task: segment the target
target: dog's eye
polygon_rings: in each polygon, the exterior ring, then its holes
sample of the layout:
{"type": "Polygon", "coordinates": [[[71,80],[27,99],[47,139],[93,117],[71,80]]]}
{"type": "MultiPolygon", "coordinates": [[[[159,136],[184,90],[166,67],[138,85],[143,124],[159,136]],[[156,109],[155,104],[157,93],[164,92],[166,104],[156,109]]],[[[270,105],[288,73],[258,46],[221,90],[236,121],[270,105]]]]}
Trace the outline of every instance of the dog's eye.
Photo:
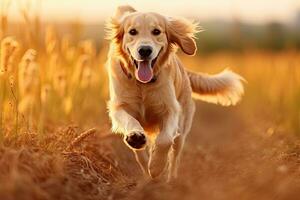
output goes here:
{"type": "Polygon", "coordinates": [[[138,34],[137,30],[135,29],[131,29],[129,32],[129,34],[133,36],[138,34]]]}
{"type": "Polygon", "coordinates": [[[162,32],[158,29],[154,29],[152,32],[152,34],[157,36],[158,35],[162,32]]]}

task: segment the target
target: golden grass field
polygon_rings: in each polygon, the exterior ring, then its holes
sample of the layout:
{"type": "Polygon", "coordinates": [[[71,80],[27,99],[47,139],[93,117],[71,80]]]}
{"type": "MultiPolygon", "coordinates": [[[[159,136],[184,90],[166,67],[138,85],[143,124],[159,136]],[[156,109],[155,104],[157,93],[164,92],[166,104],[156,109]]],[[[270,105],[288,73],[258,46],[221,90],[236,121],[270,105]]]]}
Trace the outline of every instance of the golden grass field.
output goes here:
{"type": "Polygon", "coordinates": [[[199,54],[194,57],[180,55],[185,66],[196,71],[215,73],[229,67],[246,78],[245,95],[242,102],[236,107],[224,107],[198,102],[192,130],[187,140],[178,179],[171,185],[144,179],[130,150],[124,145],[120,136],[111,134],[106,109],[106,101],[108,97],[107,77],[104,65],[107,52],[107,41],[100,48],[91,39],[81,40],[73,35],[59,35],[54,27],[47,27],[44,34],[37,32],[39,26],[28,18],[25,25],[30,31],[25,31],[24,35],[7,33],[7,19],[2,15],[0,58],[0,199],[6,200],[33,199],[49,200],[62,199],[202,199],[299,199],[300,193],[300,52],[292,49],[279,52],[267,52],[252,50],[237,53],[229,52],[222,52],[211,54],[199,54]],[[44,39],[40,41],[35,40],[37,33],[44,39]]]}

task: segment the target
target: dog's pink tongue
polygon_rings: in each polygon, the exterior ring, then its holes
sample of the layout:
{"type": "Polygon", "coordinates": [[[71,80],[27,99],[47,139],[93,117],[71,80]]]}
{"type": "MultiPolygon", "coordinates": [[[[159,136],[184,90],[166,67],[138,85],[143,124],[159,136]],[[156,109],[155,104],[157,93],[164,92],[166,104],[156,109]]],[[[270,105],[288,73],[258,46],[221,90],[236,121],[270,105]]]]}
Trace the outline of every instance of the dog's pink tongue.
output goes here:
{"type": "Polygon", "coordinates": [[[149,61],[139,61],[138,64],[138,68],[135,74],[137,79],[142,82],[145,83],[150,82],[153,77],[153,71],[151,66],[151,62],[149,61]]]}

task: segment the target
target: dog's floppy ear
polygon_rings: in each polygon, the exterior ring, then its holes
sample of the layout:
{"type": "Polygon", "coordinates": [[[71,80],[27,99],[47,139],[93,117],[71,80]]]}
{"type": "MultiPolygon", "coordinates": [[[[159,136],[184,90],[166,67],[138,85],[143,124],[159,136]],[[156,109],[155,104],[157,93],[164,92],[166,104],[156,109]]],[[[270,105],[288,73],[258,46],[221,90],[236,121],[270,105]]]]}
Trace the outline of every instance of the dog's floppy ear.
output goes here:
{"type": "Polygon", "coordinates": [[[122,38],[123,33],[122,22],[127,14],[134,12],[136,12],[136,10],[132,7],[128,5],[123,5],[125,6],[119,6],[116,10],[114,14],[111,18],[106,24],[107,34],[106,38],[110,40],[117,40],[117,41],[122,38]]]}
{"type": "Polygon", "coordinates": [[[194,55],[196,52],[197,48],[196,43],[194,39],[194,34],[198,32],[198,26],[197,24],[184,19],[180,19],[168,18],[167,21],[167,33],[169,42],[172,44],[178,45],[182,50],[185,53],[189,55],[194,55]]]}

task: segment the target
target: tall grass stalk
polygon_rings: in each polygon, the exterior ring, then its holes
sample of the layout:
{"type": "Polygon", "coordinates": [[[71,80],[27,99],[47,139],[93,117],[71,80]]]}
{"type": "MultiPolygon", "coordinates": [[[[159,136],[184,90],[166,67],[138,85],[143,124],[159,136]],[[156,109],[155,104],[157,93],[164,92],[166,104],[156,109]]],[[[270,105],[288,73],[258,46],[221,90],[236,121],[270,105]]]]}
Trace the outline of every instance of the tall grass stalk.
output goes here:
{"type": "Polygon", "coordinates": [[[10,77],[10,92],[11,92],[14,103],[15,119],[15,134],[16,138],[18,136],[19,124],[19,113],[18,108],[19,102],[17,94],[17,87],[15,86],[14,79],[13,77],[10,77]]]}
{"type": "Polygon", "coordinates": [[[4,107],[6,92],[6,86],[5,88],[6,82],[6,74],[4,73],[2,73],[2,75],[0,71],[0,143],[3,141],[4,133],[4,107]]]}

